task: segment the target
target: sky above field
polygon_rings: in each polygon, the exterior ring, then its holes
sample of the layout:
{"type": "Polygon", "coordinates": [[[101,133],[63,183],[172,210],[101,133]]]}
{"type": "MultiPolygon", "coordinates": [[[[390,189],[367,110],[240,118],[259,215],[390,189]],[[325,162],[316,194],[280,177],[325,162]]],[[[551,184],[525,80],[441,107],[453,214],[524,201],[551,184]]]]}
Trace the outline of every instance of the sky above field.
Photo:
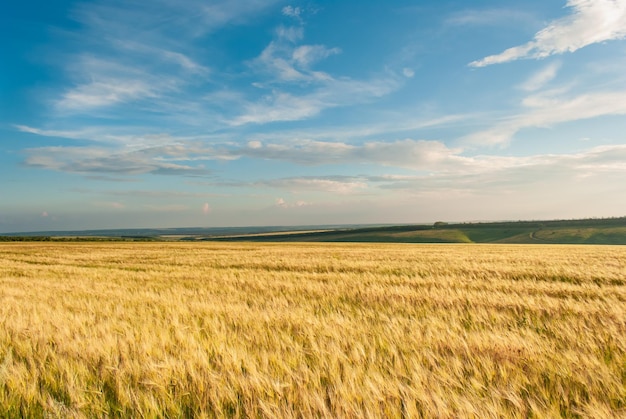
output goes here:
{"type": "Polygon", "coordinates": [[[0,232],[141,227],[189,227],[371,223],[417,223],[439,221],[503,220],[626,216],[626,0],[479,0],[393,1],[167,0],[19,1],[3,2],[0,28],[0,232]]]}

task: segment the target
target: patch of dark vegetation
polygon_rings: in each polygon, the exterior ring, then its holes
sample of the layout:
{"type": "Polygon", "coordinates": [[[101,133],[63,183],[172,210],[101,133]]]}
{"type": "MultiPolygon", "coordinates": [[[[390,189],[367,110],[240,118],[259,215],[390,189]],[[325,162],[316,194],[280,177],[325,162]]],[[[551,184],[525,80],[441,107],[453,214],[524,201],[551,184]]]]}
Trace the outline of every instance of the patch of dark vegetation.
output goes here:
{"type": "Polygon", "coordinates": [[[50,236],[0,236],[0,242],[4,242],[25,241],[50,241],[52,240],[50,236]]]}
{"type": "Polygon", "coordinates": [[[0,236],[0,242],[98,242],[141,241],[156,241],[160,240],[156,237],[131,236],[117,237],[92,237],[88,236],[74,237],[35,236],[31,236],[25,235],[23,236],[0,236]]]}

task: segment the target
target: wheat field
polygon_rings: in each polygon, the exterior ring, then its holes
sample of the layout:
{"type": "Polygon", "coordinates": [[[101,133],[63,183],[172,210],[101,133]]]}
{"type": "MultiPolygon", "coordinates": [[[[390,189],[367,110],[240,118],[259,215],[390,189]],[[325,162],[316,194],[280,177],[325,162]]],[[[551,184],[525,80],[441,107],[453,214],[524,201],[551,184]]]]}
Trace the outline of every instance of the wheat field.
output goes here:
{"type": "Polygon", "coordinates": [[[592,418],[626,417],[626,246],[483,245],[176,243],[0,243],[0,417],[370,417],[415,418],[583,417],[592,418]]]}

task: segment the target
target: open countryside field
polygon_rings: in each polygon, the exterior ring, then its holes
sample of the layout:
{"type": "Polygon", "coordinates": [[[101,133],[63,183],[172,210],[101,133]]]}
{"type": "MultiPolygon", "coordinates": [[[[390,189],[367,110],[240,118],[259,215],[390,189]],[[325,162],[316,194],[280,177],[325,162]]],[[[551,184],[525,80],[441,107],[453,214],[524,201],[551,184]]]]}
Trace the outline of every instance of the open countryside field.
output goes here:
{"type": "Polygon", "coordinates": [[[232,235],[206,237],[205,240],[275,242],[373,242],[386,243],[498,243],[521,244],[626,244],[626,217],[610,219],[557,220],[538,222],[520,221],[514,222],[470,223],[457,224],[437,223],[433,225],[405,225],[332,229],[321,231],[303,231],[296,235],[282,232],[260,233],[248,237],[232,235]]]}
{"type": "Polygon", "coordinates": [[[401,243],[496,243],[519,244],[589,244],[626,245],[626,217],[613,218],[530,221],[514,221],[459,223],[436,222],[432,224],[386,225],[300,226],[285,226],[147,229],[132,229],[40,232],[0,234],[0,242],[5,241],[219,241],[242,242],[323,242],[401,243]]]}
{"type": "Polygon", "coordinates": [[[626,246],[539,245],[278,243],[0,243],[0,417],[188,416],[221,417],[626,417],[626,246]]]}

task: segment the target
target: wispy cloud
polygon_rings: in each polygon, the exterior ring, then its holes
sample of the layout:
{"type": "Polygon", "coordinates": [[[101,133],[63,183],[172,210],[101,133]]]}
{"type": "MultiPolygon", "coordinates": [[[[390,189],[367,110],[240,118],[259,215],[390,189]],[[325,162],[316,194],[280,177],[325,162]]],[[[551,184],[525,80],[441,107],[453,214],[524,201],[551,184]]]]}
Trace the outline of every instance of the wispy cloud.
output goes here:
{"type": "Polygon", "coordinates": [[[323,45],[303,45],[298,47],[293,51],[292,56],[293,61],[303,68],[308,68],[314,63],[333,55],[338,54],[342,51],[338,47],[330,48],[323,45]]]}
{"type": "Polygon", "coordinates": [[[561,66],[561,62],[555,62],[549,64],[534,74],[520,86],[522,90],[529,91],[535,91],[540,89],[555,78],[561,66]]]}
{"type": "Polygon", "coordinates": [[[255,182],[254,186],[270,187],[274,188],[285,189],[296,194],[304,192],[317,191],[343,195],[347,195],[357,193],[367,189],[367,184],[363,178],[347,177],[297,177],[277,179],[267,181],[255,182]]]}
{"type": "MultiPolygon", "coordinates": [[[[193,162],[215,160],[234,160],[243,157],[258,159],[282,161],[311,166],[322,165],[365,164],[401,167],[413,170],[459,170],[473,165],[473,160],[462,155],[462,148],[450,149],[443,142],[406,139],[397,141],[369,141],[359,144],[352,144],[336,141],[296,140],[278,143],[254,140],[242,145],[235,142],[229,142],[208,146],[198,141],[184,141],[174,144],[127,148],[118,146],[114,147],[86,146],[76,147],[64,146],[32,148],[26,150],[27,157],[24,163],[28,166],[66,172],[87,174],[136,175],[149,173],[179,175],[206,175],[210,171],[193,162]]],[[[299,186],[310,188],[314,186],[341,187],[338,183],[316,180],[299,181],[299,186]]]]}
{"type": "Polygon", "coordinates": [[[120,147],[126,151],[146,149],[157,150],[155,147],[170,147],[168,152],[173,152],[177,146],[179,151],[181,145],[186,143],[189,153],[200,154],[208,153],[207,149],[200,143],[211,140],[211,136],[173,136],[167,133],[153,132],[148,132],[149,128],[135,128],[133,133],[133,129],[121,127],[94,126],[77,129],[67,129],[53,130],[45,129],[23,125],[15,125],[15,128],[22,132],[47,137],[54,137],[75,140],[81,140],[108,145],[112,147],[120,147]]]}
{"type": "Polygon", "coordinates": [[[96,58],[89,54],[84,54],[73,58],[70,71],[75,81],[73,86],[65,91],[55,103],[56,108],[60,111],[66,113],[84,113],[95,109],[123,103],[138,101],[149,98],[153,99],[167,93],[173,93],[185,82],[174,75],[153,73],[145,64],[132,65],[119,62],[114,59],[102,57],[96,58]]]}
{"type": "MultiPolygon", "coordinates": [[[[402,77],[390,74],[366,80],[358,80],[345,76],[336,76],[315,69],[315,65],[325,59],[341,53],[341,49],[320,44],[301,44],[304,37],[303,27],[290,27],[278,26],[275,39],[271,41],[258,57],[248,63],[260,79],[252,84],[262,92],[268,92],[258,100],[239,102],[238,105],[244,110],[239,115],[229,120],[230,125],[235,126],[253,123],[260,124],[282,121],[292,121],[308,119],[329,108],[361,104],[386,95],[398,89],[402,83],[402,77]]],[[[282,11],[290,15],[297,13],[295,8],[288,7],[282,11]]]]}
{"type": "Polygon", "coordinates": [[[290,5],[283,7],[282,11],[283,15],[295,18],[300,18],[302,11],[300,7],[294,7],[290,5]]]}
{"type": "Polygon", "coordinates": [[[169,162],[162,157],[179,156],[179,151],[163,148],[159,150],[149,149],[130,151],[126,152],[104,148],[88,147],[40,147],[26,150],[27,157],[25,161],[26,166],[58,171],[83,174],[102,173],[117,175],[137,175],[149,173],[156,174],[195,175],[209,173],[206,169],[189,165],[178,164],[169,162]]]}
{"type": "Polygon", "coordinates": [[[449,127],[467,124],[482,117],[479,113],[456,114],[426,117],[425,110],[406,108],[401,111],[386,115],[381,121],[374,118],[370,122],[366,121],[360,122],[356,125],[352,124],[324,127],[315,126],[304,129],[287,129],[265,133],[261,132],[252,134],[250,138],[259,146],[263,141],[291,141],[295,139],[305,139],[325,141],[351,141],[373,139],[391,135],[395,137],[410,136],[401,134],[440,127],[449,127]]]}
{"type": "Polygon", "coordinates": [[[556,92],[549,91],[532,95],[525,98],[522,103],[524,109],[518,114],[508,117],[486,130],[474,133],[465,137],[465,141],[475,144],[486,145],[503,145],[508,143],[516,133],[525,128],[538,127],[548,127],[567,122],[611,115],[626,115],[626,91],[595,92],[573,96],[565,96],[556,92]]]}
{"type": "Polygon", "coordinates": [[[288,5],[282,8],[282,14],[287,17],[289,17],[301,23],[303,23],[303,21],[304,9],[298,6],[295,7],[290,5],[288,5]]]}
{"type": "Polygon", "coordinates": [[[471,160],[460,155],[461,149],[451,149],[438,141],[432,141],[407,139],[393,142],[368,142],[358,145],[339,142],[331,142],[307,140],[293,141],[287,144],[281,143],[256,144],[232,151],[243,156],[266,159],[288,161],[308,165],[347,164],[371,164],[401,167],[417,170],[452,170],[471,164],[471,160]]]}
{"type": "MultiPolygon", "coordinates": [[[[198,192],[189,192],[169,190],[152,190],[135,189],[131,190],[115,190],[103,191],[104,194],[114,196],[132,198],[164,199],[199,198],[205,198],[220,196],[224,196],[218,194],[198,192]]],[[[77,192],[85,192],[92,193],[92,190],[85,191],[81,190],[77,190],[77,192]]]]}
{"type": "Polygon", "coordinates": [[[189,71],[190,73],[207,74],[211,71],[209,68],[200,64],[190,57],[182,52],[172,51],[156,45],[145,44],[128,40],[115,39],[110,42],[121,51],[127,51],[137,57],[148,58],[153,60],[162,64],[172,63],[185,70],[189,71]]]}
{"type": "Polygon", "coordinates": [[[481,10],[465,10],[453,13],[445,22],[446,25],[457,26],[496,26],[509,25],[513,22],[533,22],[534,18],[529,13],[517,10],[509,9],[486,9],[481,10]]]}
{"type": "Polygon", "coordinates": [[[74,14],[77,20],[100,33],[112,33],[119,34],[126,39],[142,39],[147,36],[154,36],[155,32],[162,36],[164,41],[171,43],[175,41],[175,36],[190,38],[197,37],[214,31],[230,23],[240,23],[256,15],[279,1],[277,0],[215,0],[208,3],[201,0],[156,0],[148,3],[115,0],[86,3],[78,6],[74,14]]]}
{"type": "MultiPolygon", "coordinates": [[[[597,188],[615,191],[626,191],[623,182],[615,182],[626,175],[626,144],[591,148],[574,153],[552,154],[537,154],[519,157],[491,155],[479,155],[466,157],[465,163],[450,170],[449,164],[432,165],[428,171],[418,170],[402,174],[388,174],[384,175],[296,177],[256,181],[251,183],[241,182],[228,184],[229,187],[254,187],[257,191],[265,188],[282,189],[307,198],[312,193],[324,193],[328,196],[339,195],[347,201],[368,196],[386,196],[393,199],[388,193],[394,193],[400,196],[437,197],[449,199],[453,197],[473,197],[480,196],[497,198],[523,196],[575,197],[577,188],[590,192],[597,188]]],[[[276,206],[289,207],[294,204],[281,197],[276,202],[276,206]]]]}
{"type": "Polygon", "coordinates": [[[333,79],[329,74],[311,69],[312,65],[328,57],[341,53],[339,48],[316,44],[312,45],[305,44],[297,45],[304,37],[303,27],[289,27],[279,26],[276,32],[276,39],[270,42],[260,55],[249,64],[254,68],[268,74],[273,78],[269,83],[307,83],[322,82],[333,79]]]}
{"type": "Polygon", "coordinates": [[[281,41],[285,41],[296,44],[295,43],[300,40],[304,37],[304,30],[302,26],[285,26],[281,25],[277,27],[275,32],[278,40],[281,41]]]}
{"type": "Polygon", "coordinates": [[[414,219],[416,212],[420,220],[474,220],[576,218],[596,216],[621,216],[626,202],[626,186],[623,181],[626,171],[620,160],[624,158],[624,146],[616,146],[605,149],[593,149],[573,154],[528,156],[525,161],[511,160],[510,165],[489,171],[464,174],[442,173],[420,176],[413,178],[378,184],[385,198],[372,200],[375,205],[387,204],[378,212],[386,213],[397,208],[411,208],[405,212],[409,220],[414,219]]]}
{"type": "Polygon", "coordinates": [[[258,102],[247,103],[244,107],[244,113],[231,120],[230,124],[235,126],[253,123],[259,124],[280,121],[292,121],[310,118],[317,115],[325,109],[366,103],[395,91],[401,84],[400,80],[394,77],[375,79],[365,81],[359,81],[347,79],[329,80],[320,87],[307,94],[297,95],[285,92],[275,91],[269,96],[258,102]]]}
{"type": "Polygon", "coordinates": [[[64,90],[55,102],[57,110],[65,114],[84,113],[121,104],[152,100],[151,109],[158,108],[155,99],[169,103],[175,101],[172,96],[181,96],[199,80],[206,80],[211,72],[206,63],[206,57],[197,41],[200,36],[210,33],[230,23],[240,23],[274,4],[277,0],[251,0],[213,1],[209,4],[199,0],[158,0],[144,4],[114,0],[82,3],[75,7],[73,17],[81,24],[80,39],[83,49],[70,54],[65,61],[65,69],[72,81],[72,85],[64,90]]]}
{"type": "Polygon", "coordinates": [[[572,9],[572,14],[552,22],[546,27],[537,33],[532,41],[522,45],[510,48],[499,54],[489,56],[470,63],[471,67],[480,67],[512,61],[524,58],[544,58],[556,54],[575,51],[588,45],[611,40],[626,38],[626,3],[621,0],[568,0],[566,6],[572,9]]]}
{"type": "Polygon", "coordinates": [[[15,125],[15,128],[20,131],[37,135],[49,137],[58,137],[70,139],[86,139],[91,135],[89,130],[49,130],[32,127],[24,125],[15,125]]]}
{"type": "Polygon", "coordinates": [[[302,208],[310,205],[312,204],[303,200],[298,200],[294,202],[289,202],[282,198],[277,198],[275,202],[275,206],[286,209],[291,208],[302,208]]]}
{"type": "Polygon", "coordinates": [[[336,106],[332,103],[326,102],[318,95],[310,95],[307,97],[297,96],[283,92],[277,92],[260,102],[254,103],[249,103],[245,105],[243,114],[233,119],[230,124],[234,126],[242,125],[251,123],[260,124],[279,121],[292,121],[306,119],[319,114],[321,110],[329,107],[336,106]]]}
{"type": "Polygon", "coordinates": [[[86,84],[80,85],[63,94],[63,96],[57,103],[57,108],[63,111],[84,111],[113,104],[135,100],[142,98],[156,97],[157,95],[154,89],[148,84],[139,80],[127,80],[110,78],[105,80],[93,82],[86,84]]]}

